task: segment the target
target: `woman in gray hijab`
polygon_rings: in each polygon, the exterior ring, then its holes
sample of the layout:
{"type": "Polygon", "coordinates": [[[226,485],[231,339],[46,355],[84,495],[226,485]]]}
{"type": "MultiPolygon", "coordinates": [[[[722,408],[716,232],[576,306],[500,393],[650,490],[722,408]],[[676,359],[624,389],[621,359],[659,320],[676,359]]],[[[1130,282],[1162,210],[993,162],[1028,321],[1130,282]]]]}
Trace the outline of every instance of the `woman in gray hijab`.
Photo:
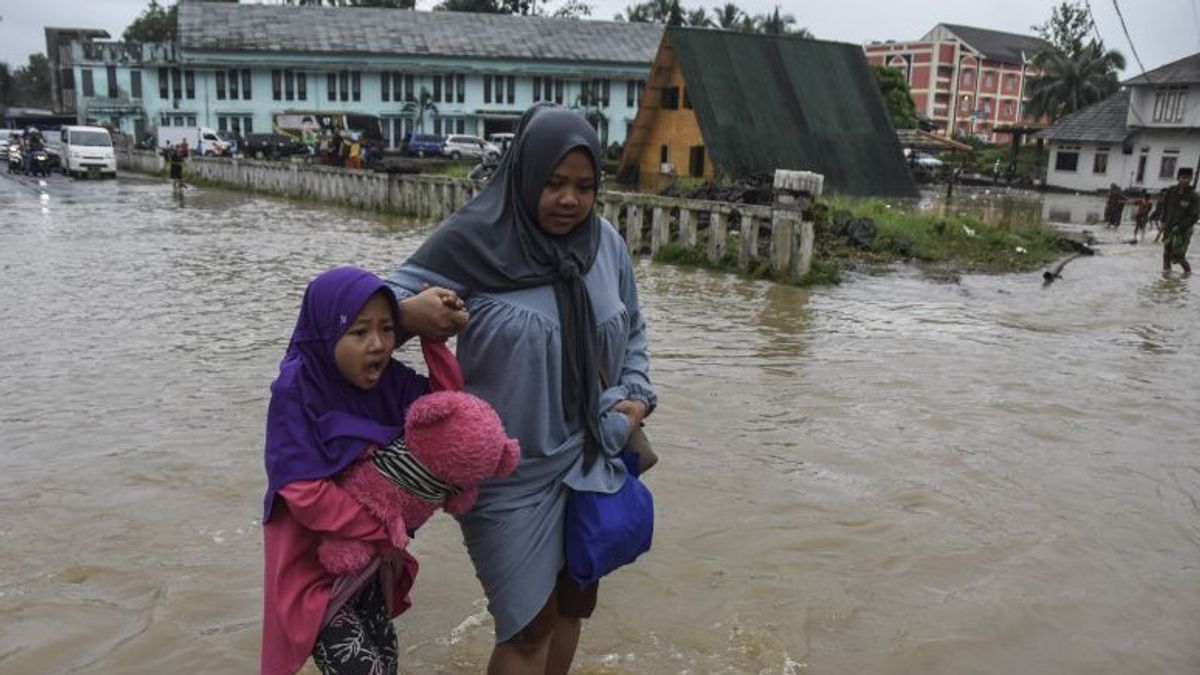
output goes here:
{"type": "Polygon", "coordinates": [[[400,299],[416,293],[425,284],[450,288],[464,297],[471,319],[458,338],[458,354],[469,390],[497,408],[509,434],[521,440],[522,458],[514,474],[483,484],[475,508],[460,520],[464,538],[495,622],[496,643],[488,673],[567,673],[574,656],[582,620],[590,615],[596,600],[596,585],[582,589],[563,573],[564,514],[569,490],[615,492],[626,477],[619,455],[630,434],[657,403],[649,379],[645,323],[640,311],[632,262],[620,234],[593,211],[599,184],[600,144],[595,132],[580,114],[567,109],[539,104],[524,114],[513,144],[485,190],[441,224],[416,253],[387,280],[400,299]]]}

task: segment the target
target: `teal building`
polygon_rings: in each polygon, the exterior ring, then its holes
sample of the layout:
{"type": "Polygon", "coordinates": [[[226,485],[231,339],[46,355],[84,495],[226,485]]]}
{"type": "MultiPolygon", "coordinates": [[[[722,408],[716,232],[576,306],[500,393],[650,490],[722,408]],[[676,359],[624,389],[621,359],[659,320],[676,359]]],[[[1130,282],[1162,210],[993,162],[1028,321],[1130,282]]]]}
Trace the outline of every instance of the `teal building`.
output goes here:
{"type": "Polygon", "coordinates": [[[94,30],[46,29],[56,106],[75,110],[81,123],[107,124],[138,137],[160,126],[203,126],[246,133],[271,131],[276,114],[289,112],[366,114],[379,116],[386,144],[395,148],[407,132],[484,135],[512,130],[521,113],[536,101],[550,101],[579,109],[592,121],[606,144],[624,143],[635,117],[663,29],[660,25],[503,15],[382,9],[188,2],[179,4],[179,40],[164,45],[111,42],[94,30]]]}

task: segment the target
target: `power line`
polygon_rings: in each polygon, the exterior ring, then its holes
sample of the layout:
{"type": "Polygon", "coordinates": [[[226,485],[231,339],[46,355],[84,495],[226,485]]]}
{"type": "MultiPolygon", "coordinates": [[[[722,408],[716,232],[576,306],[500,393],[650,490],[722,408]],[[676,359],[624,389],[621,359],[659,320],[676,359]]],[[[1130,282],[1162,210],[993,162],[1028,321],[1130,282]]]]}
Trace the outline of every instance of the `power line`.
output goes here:
{"type": "Polygon", "coordinates": [[[1128,31],[1125,20],[1121,11],[1118,0],[1113,0],[1113,4],[1120,22],[1123,31],[1129,44],[1131,51],[1141,70],[1144,77],[1146,76],[1146,70],[1139,56],[1128,31]]]}
{"type": "Polygon", "coordinates": [[[1191,4],[1194,20],[1197,30],[1197,46],[1200,47],[1200,10],[1197,9],[1196,0],[1192,0],[1191,4]]]}

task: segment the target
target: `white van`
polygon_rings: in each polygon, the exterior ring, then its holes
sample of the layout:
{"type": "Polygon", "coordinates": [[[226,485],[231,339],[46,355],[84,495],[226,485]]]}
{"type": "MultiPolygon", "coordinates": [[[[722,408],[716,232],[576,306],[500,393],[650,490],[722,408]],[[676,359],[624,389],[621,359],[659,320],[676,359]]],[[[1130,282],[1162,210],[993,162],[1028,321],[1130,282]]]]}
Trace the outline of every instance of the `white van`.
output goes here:
{"type": "Polygon", "coordinates": [[[61,129],[59,148],[61,171],[68,176],[85,175],[96,169],[100,174],[115,177],[117,172],[117,166],[111,136],[105,128],[93,126],[66,126],[61,129]]]}

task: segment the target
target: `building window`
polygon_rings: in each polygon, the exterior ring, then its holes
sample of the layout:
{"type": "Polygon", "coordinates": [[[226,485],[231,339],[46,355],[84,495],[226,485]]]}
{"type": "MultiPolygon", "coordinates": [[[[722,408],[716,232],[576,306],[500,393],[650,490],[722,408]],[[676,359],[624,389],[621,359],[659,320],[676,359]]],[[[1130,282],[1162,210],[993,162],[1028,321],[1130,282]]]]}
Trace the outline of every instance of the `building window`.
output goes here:
{"type": "Polygon", "coordinates": [[[1059,172],[1073,172],[1077,171],[1079,155],[1079,146],[1061,146],[1056,153],[1055,166],[1055,170],[1059,172]]]}
{"type": "Polygon", "coordinates": [[[1108,153],[1108,148],[1097,148],[1097,150],[1093,160],[1093,173],[1097,175],[1103,175],[1107,173],[1108,153]]]}
{"type": "Polygon", "coordinates": [[[410,102],[415,102],[416,100],[414,93],[414,76],[410,75],[405,75],[404,81],[405,97],[405,101],[410,102]]]}
{"type": "Polygon", "coordinates": [[[457,103],[465,103],[465,76],[460,74],[455,76],[456,83],[457,103]]]}
{"type": "Polygon", "coordinates": [[[1179,149],[1166,149],[1160,162],[1160,167],[1159,178],[1165,180],[1175,179],[1176,174],[1179,149]]]}
{"type": "Polygon", "coordinates": [[[130,73],[130,87],[131,97],[135,99],[141,99],[143,95],[142,92],[142,74],[140,70],[132,70],[130,73]]]}
{"type": "Polygon", "coordinates": [[[91,69],[81,69],[82,85],[82,92],[84,97],[94,97],[95,95],[93,73],[91,69]]]}
{"type": "Polygon", "coordinates": [[[296,99],[302,101],[307,101],[307,74],[303,72],[293,73],[296,81],[296,99]]]}
{"type": "Polygon", "coordinates": [[[251,81],[252,83],[251,72],[248,68],[241,71],[242,87],[242,96],[243,100],[250,100],[252,96],[251,81]]]}
{"type": "Polygon", "coordinates": [[[563,104],[564,90],[564,85],[563,80],[559,79],[554,81],[554,88],[555,94],[554,99],[555,103],[559,104],[563,104]]]}
{"type": "Polygon", "coordinates": [[[974,85],[975,78],[975,74],[973,70],[964,70],[962,74],[962,86],[968,88],[974,85]]]}
{"type": "Polygon", "coordinates": [[[195,75],[193,70],[187,70],[184,75],[185,83],[185,88],[186,98],[190,100],[195,98],[195,75]]]}
{"type": "Polygon", "coordinates": [[[217,100],[226,100],[226,73],[223,71],[217,71],[215,75],[216,93],[217,100]]]}
{"type": "Polygon", "coordinates": [[[334,73],[327,73],[327,101],[336,101],[336,89],[337,75],[334,73]]]}
{"type": "Polygon", "coordinates": [[[167,68],[161,66],[158,70],[158,79],[160,98],[163,99],[168,99],[168,81],[167,68]]]}
{"type": "Polygon", "coordinates": [[[631,108],[639,106],[644,90],[644,82],[639,80],[628,80],[626,88],[626,97],[627,107],[631,108]]]}
{"type": "Polygon", "coordinates": [[[356,71],[351,74],[351,83],[352,101],[361,101],[361,72],[356,71]]]}
{"type": "Polygon", "coordinates": [[[661,107],[665,109],[670,109],[675,110],[679,109],[680,103],[680,87],[669,87],[661,90],[661,107]]]}
{"type": "Polygon", "coordinates": [[[532,81],[532,99],[535,103],[541,101],[542,91],[542,78],[538,77],[534,77],[532,81]]]}
{"type": "Polygon", "coordinates": [[[339,75],[338,89],[339,99],[344,102],[349,100],[349,71],[341,71],[339,75]]]}
{"type": "Polygon", "coordinates": [[[282,72],[279,70],[272,70],[272,98],[277,101],[281,99],[281,94],[282,72]]]}
{"type": "Polygon", "coordinates": [[[995,78],[994,73],[988,72],[984,74],[983,87],[990,90],[994,86],[995,82],[995,78]]]}
{"type": "Polygon", "coordinates": [[[1158,88],[1155,93],[1155,99],[1153,115],[1153,122],[1160,123],[1178,123],[1183,121],[1185,111],[1188,86],[1168,86],[1158,88]]]}
{"type": "Polygon", "coordinates": [[[119,97],[119,91],[117,81],[117,71],[115,66],[107,66],[106,69],[107,88],[108,98],[114,99],[119,97]]]}
{"type": "Polygon", "coordinates": [[[387,72],[382,72],[380,75],[380,79],[381,101],[389,103],[390,95],[391,73],[387,72]]]}
{"type": "Polygon", "coordinates": [[[692,146],[689,150],[689,176],[694,177],[703,177],[704,173],[704,146],[692,146]]]}
{"type": "Polygon", "coordinates": [[[492,97],[492,75],[484,75],[483,84],[484,91],[483,95],[484,99],[484,103],[491,103],[492,97]]]}
{"type": "Polygon", "coordinates": [[[290,101],[295,100],[295,75],[291,70],[286,70],[283,72],[284,86],[284,91],[285,99],[290,101]]]}
{"type": "Polygon", "coordinates": [[[433,102],[437,103],[441,102],[442,96],[442,78],[438,75],[434,75],[432,78],[433,91],[432,98],[433,102]]]}
{"type": "Polygon", "coordinates": [[[455,83],[453,75],[449,74],[444,76],[444,93],[445,101],[448,103],[454,102],[454,87],[455,83]]]}
{"type": "Polygon", "coordinates": [[[197,126],[197,117],[194,115],[188,115],[186,118],[186,126],[193,127],[197,126]]]}
{"type": "Polygon", "coordinates": [[[668,163],[669,159],[669,146],[666,144],[662,144],[660,147],[660,164],[664,164],[668,163]]]}
{"type": "Polygon", "coordinates": [[[507,103],[511,105],[515,103],[515,87],[516,77],[511,75],[507,77],[507,103]]]}
{"type": "Polygon", "coordinates": [[[182,72],[178,69],[172,69],[171,73],[172,93],[172,98],[177,99],[181,98],[182,86],[182,72]]]}
{"type": "Polygon", "coordinates": [[[229,98],[235,100],[239,98],[238,73],[238,70],[230,70],[228,73],[228,78],[229,98]]]}

